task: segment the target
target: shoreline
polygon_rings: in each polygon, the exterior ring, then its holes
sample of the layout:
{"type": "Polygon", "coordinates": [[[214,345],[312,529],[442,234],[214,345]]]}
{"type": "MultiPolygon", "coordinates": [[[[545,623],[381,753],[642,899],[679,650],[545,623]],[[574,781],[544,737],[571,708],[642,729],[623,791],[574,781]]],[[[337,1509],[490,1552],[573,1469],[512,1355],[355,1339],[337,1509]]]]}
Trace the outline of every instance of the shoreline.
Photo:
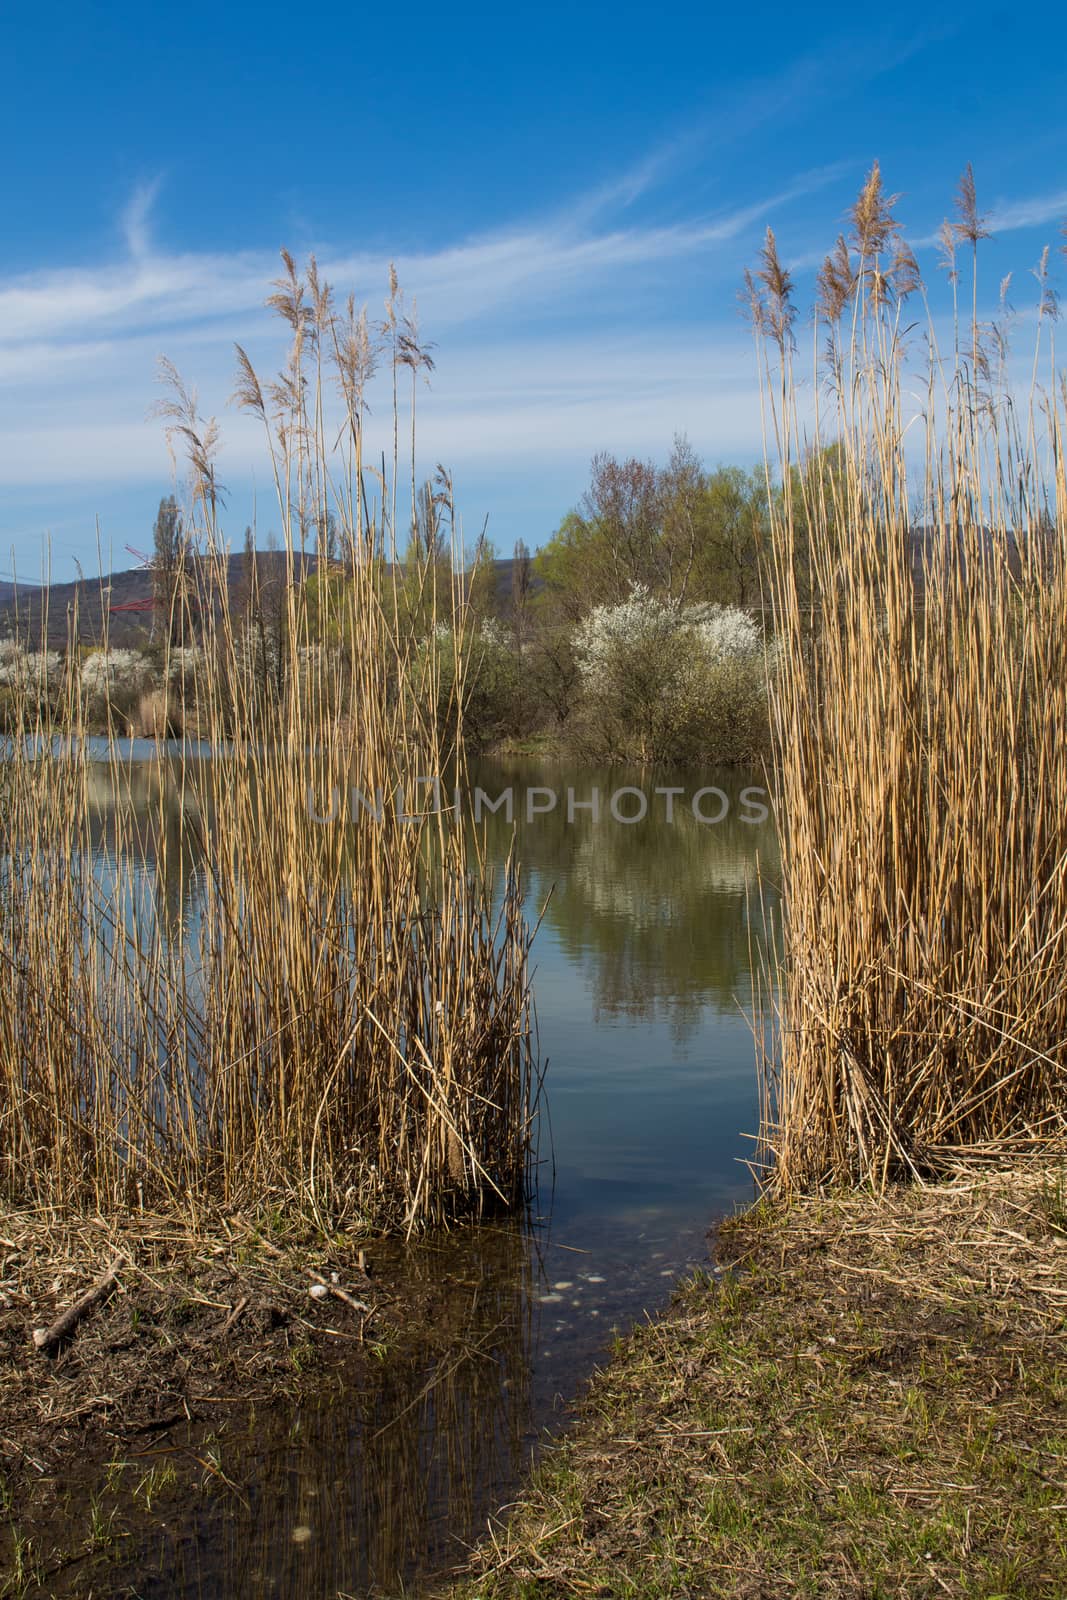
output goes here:
{"type": "MultiPolygon", "coordinates": [[[[411,1592],[456,1600],[547,1600],[567,1596],[873,1599],[948,1595],[973,1600],[1056,1600],[1067,1591],[1067,1172],[1045,1158],[993,1170],[961,1169],[945,1183],[753,1205],[716,1227],[716,1267],[682,1282],[668,1308],[615,1341],[562,1438],[549,1442],[516,1503],[461,1569],[453,1565],[411,1592]]],[[[205,1504],[243,1493],[228,1472],[227,1436],[277,1404],[325,1401],[424,1356],[444,1280],[418,1287],[395,1270],[389,1239],[272,1230],[233,1213],[185,1220],[136,1212],[117,1222],[0,1207],[0,1368],[6,1405],[0,1433],[0,1595],[77,1594],[124,1567],[139,1539],[198,1498],[205,1504]],[[57,1357],[41,1354],[31,1338],[118,1259],[118,1284],[86,1315],[57,1357]]]]}
{"type": "Polygon", "coordinates": [[[548,1451],[508,1517],[439,1594],[458,1600],[551,1600],[565,1596],[718,1596],[749,1600],[807,1596],[849,1600],[937,1596],[1055,1600],[1067,1592],[1067,1188],[1063,1170],[1045,1164],[960,1173],[940,1184],[801,1201],[780,1209],[764,1201],[722,1225],[718,1233],[722,1278],[698,1276],[681,1287],[668,1311],[621,1339],[579,1407],[576,1427],[548,1451]]]}
{"type": "Polygon", "coordinates": [[[403,1352],[416,1294],[393,1285],[386,1262],[389,1243],[379,1237],[318,1236],[306,1227],[272,1231],[235,1213],[195,1217],[135,1212],[110,1220],[4,1205],[0,1207],[0,1534],[0,1595],[6,1596],[94,1591],[143,1528],[206,1494],[241,1493],[226,1473],[222,1448],[235,1423],[281,1401],[298,1402],[356,1382],[403,1352]],[[95,1282],[106,1290],[56,1346],[43,1349],[35,1331],[49,1327],[95,1282]]]}

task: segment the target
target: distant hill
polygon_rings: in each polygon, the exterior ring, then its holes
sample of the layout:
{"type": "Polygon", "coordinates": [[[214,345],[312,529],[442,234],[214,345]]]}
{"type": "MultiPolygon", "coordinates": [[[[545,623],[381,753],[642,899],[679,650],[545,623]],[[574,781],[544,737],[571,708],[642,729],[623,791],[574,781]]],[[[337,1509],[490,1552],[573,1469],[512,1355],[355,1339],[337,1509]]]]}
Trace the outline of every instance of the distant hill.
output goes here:
{"type": "Polygon", "coordinates": [[[21,583],[17,584],[6,580],[0,580],[0,610],[12,604],[17,593],[23,593],[34,588],[36,586],[21,583]]]}
{"type": "MultiPolygon", "coordinates": [[[[38,587],[18,585],[0,581],[0,639],[17,636],[38,646],[44,618],[47,614],[47,647],[60,650],[66,646],[72,617],[77,614],[79,643],[86,647],[98,643],[102,637],[105,602],[109,609],[109,638],[116,648],[141,648],[149,642],[153,618],[151,609],[123,610],[128,605],[150,607],[153,595],[152,572],[138,568],[102,576],[54,584],[46,591],[38,587]]],[[[265,593],[286,583],[286,553],[259,551],[255,555],[259,586],[265,593]]],[[[514,562],[509,558],[494,561],[495,604],[500,614],[506,615],[511,603],[514,562]]],[[[231,606],[236,607],[247,592],[247,558],[243,552],[228,557],[227,579],[231,606]]],[[[298,579],[313,573],[318,565],[314,554],[294,557],[298,579]]]]}
{"type": "MultiPolygon", "coordinates": [[[[18,587],[17,598],[12,584],[0,584],[0,639],[17,635],[37,645],[41,638],[43,620],[47,617],[47,646],[55,650],[66,647],[72,617],[77,616],[79,644],[96,645],[102,636],[105,605],[109,611],[109,635],[112,646],[132,649],[148,643],[152,624],[152,610],[123,610],[128,604],[150,607],[153,596],[153,573],[139,568],[96,577],[54,584],[47,590],[18,587]]],[[[256,561],[259,586],[265,592],[286,582],[286,556],[284,552],[257,552],[256,561]]],[[[227,578],[231,606],[247,591],[247,558],[243,552],[228,557],[227,578]]],[[[298,577],[315,571],[315,556],[295,556],[298,577]]]]}
{"type": "MultiPolygon", "coordinates": [[[[17,635],[38,644],[46,604],[48,648],[63,649],[67,643],[70,618],[77,607],[79,643],[86,647],[100,641],[105,598],[110,604],[110,640],[115,647],[134,648],[147,645],[151,632],[152,573],[141,567],[96,578],[52,585],[49,590],[19,582],[18,586],[0,579],[0,640],[17,635]],[[128,605],[145,607],[140,610],[121,610],[128,605]]],[[[925,600],[925,565],[936,567],[951,559],[962,560],[962,554],[946,544],[943,532],[919,524],[911,530],[911,566],[919,603],[925,600]]],[[[255,556],[260,587],[265,595],[285,585],[287,556],[281,551],[259,551],[255,556]]],[[[502,619],[511,613],[515,563],[510,557],[494,560],[494,609],[502,619]]],[[[237,609],[247,591],[247,558],[243,552],[228,557],[228,582],[231,606],[237,609]]],[[[1008,568],[1013,578],[1020,577],[1021,559],[1015,539],[1009,536],[1007,552],[1008,568]]],[[[313,555],[294,557],[298,580],[315,572],[318,559],[313,555]]],[[[544,588],[544,579],[531,573],[531,591],[536,594],[544,588]]]]}
{"type": "MultiPolygon", "coordinates": [[[[508,614],[512,605],[515,563],[514,558],[498,558],[493,562],[495,582],[494,584],[496,609],[503,617],[508,614]]],[[[531,592],[536,593],[544,589],[544,580],[531,571],[531,592]]]]}

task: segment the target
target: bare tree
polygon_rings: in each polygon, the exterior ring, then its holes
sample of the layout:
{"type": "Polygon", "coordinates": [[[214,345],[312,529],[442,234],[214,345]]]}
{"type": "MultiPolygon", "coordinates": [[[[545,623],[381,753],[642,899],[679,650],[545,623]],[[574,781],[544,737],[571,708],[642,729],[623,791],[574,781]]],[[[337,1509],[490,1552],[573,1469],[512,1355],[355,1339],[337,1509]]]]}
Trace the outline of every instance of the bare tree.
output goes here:
{"type": "Polygon", "coordinates": [[[436,491],[432,482],[426,479],[417,493],[412,537],[413,553],[417,562],[421,564],[432,564],[444,559],[448,549],[449,537],[444,503],[441,492],[436,491]]]}
{"type": "Polygon", "coordinates": [[[528,546],[520,539],[514,544],[511,591],[513,628],[517,646],[521,649],[528,633],[529,609],[532,581],[532,559],[528,546]]]}
{"type": "Polygon", "coordinates": [[[319,563],[327,565],[334,562],[338,559],[339,538],[336,519],[332,510],[328,509],[316,518],[316,553],[319,563]]]}

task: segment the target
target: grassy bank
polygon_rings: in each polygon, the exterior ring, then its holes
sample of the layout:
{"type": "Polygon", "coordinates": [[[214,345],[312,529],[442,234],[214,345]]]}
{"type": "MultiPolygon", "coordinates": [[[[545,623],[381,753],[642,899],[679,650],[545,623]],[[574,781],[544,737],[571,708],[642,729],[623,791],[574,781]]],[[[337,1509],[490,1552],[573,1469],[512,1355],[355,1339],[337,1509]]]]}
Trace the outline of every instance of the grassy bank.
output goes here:
{"type": "Polygon", "coordinates": [[[723,1228],[719,1259],[731,1267],[718,1282],[702,1279],[684,1286],[668,1313],[622,1340],[610,1365],[596,1377],[574,1434],[549,1455],[509,1521],[480,1551],[452,1600],[512,1600],[533,1596],[727,1596],[753,1600],[800,1596],[877,1600],[893,1596],[1052,1597],[1067,1593],[1067,1230],[1062,1179],[1044,1169],[957,1176],[937,1187],[892,1189],[886,1196],[804,1200],[779,1210],[762,1205],[723,1228]]]}
{"type": "Polygon", "coordinates": [[[1049,1597],[1067,1594],[1067,1323],[1063,1179],[1050,1177],[1067,1144],[1067,860],[1065,718],[1067,615],[1067,478],[1063,472],[1064,388],[1050,336],[1057,309],[1045,254],[1040,269],[1031,391],[1018,393],[1009,356],[1009,315],[982,321],[981,242],[989,235],[968,167],[940,239],[952,302],[942,312],[930,300],[876,165],[819,275],[810,364],[798,352],[795,290],[772,231],[747,286],[762,367],[769,523],[762,553],[775,668],[769,675],[775,814],[781,848],[781,958],[770,962],[762,1129],[767,1199],[724,1231],[725,1279],[690,1284],[667,1316],[630,1336],[592,1388],[579,1429],[549,1460],[502,1533],[478,1553],[459,1593],[491,1600],[538,1595],[800,1597],[1049,1597]]]}

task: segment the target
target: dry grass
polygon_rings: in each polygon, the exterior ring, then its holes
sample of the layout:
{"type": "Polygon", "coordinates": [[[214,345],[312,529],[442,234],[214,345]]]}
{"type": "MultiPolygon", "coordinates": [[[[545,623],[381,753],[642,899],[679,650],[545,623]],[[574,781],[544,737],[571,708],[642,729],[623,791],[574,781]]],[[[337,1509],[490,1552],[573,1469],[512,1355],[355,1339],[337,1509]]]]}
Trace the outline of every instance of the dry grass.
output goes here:
{"type": "Polygon", "coordinates": [[[720,1284],[695,1280],[662,1318],[632,1333],[596,1378],[574,1435],[551,1453],[504,1531],[480,1549],[457,1593],[474,1600],[600,1595],[635,1600],[669,1595],[747,1600],[884,1600],[904,1596],[1052,1600],[1067,1591],[1067,1388],[1067,1230],[1062,1173],[1017,1168],[980,1177],[964,1173],[947,1184],[757,1208],[726,1227],[721,1253],[735,1268],[720,1284]]]}
{"type": "Polygon", "coordinates": [[[771,686],[784,895],[784,964],[777,975],[781,1026],[769,1086],[766,1139],[781,1188],[936,1171],[960,1149],[1000,1151],[1063,1147],[1067,1126],[1067,526],[1063,445],[1066,392],[1053,360],[1051,295],[1043,265],[1032,389],[1019,400],[1004,326],[979,320],[981,222],[969,173],[960,189],[958,222],[945,228],[954,308],[944,355],[933,315],[912,329],[921,284],[875,167],[853,211],[851,231],[823,267],[815,329],[813,437],[801,433],[807,375],[796,372],[792,286],[771,234],[750,290],[763,359],[768,430],[784,490],[773,497],[769,590],[781,658],[771,686]]]}
{"type": "MultiPolygon", "coordinates": [[[[119,761],[104,769],[117,822],[103,852],[92,832],[92,793],[102,780],[86,754],[87,707],[71,645],[64,689],[47,705],[25,694],[16,708],[13,754],[0,770],[0,1187],[9,1200],[111,1210],[128,1205],[295,1205],[319,1218],[415,1226],[522,1197],[533,1119],[527,940],[516,870],[494,886],[477,842],[430,805],[423,777],[461,769],[464,602],[461,581],[428,566],[423,581],[457,641],[455,719],[440,733],[434,665],[403,630],[395,564],[397,473],[364,471],[365,391],[380,353],[364,317],[336,310],[312,263],[302,279],[288,256],[273,299],[291,340],[283,373],[267,385],[239,351],[239,401],[261,418],[270,450],[290,581],[272,613],[269,653],[256,588],[241,613],[230,605],[215,455],[219,432],[171,367],[163,412],[173,446],[188,458],[194,540],[171,574],[163,638],[196,639],[203,665],[181,693],[180,715],[216,752],[206,763],[181,754],[171,763],[182,826],[176,838],[162,810],[141,830],[124,798],[129,777],[119,761]],[[311,593],[297,582],[299,553],[331,517],[339,556],[311,593]],[[173,886],[184,917],[176,929],[153,893],[152,873],[173,886]],[[389,797],[378,821],[355,794],[389,797]],[[202,865],[195,873],[182,839],[194,838],[202,865]],[[61,728],[61,750],[51,758],[40,749],[61,728]],[[314,821],[336,795],[336,821],[314,821]]],[[[415,356],[389,336],[385,348],[394,373],[415,356]]],[[[154,705],[150,722],[160,729],[179,715],[154,705]]],[[[386,333],[400,315],[395,289],[386,333]]],[[[449,485],[442,511],[455,525],[449,485]]],[[[174,684],[169,649],[162,682],[174,684]]]]}

